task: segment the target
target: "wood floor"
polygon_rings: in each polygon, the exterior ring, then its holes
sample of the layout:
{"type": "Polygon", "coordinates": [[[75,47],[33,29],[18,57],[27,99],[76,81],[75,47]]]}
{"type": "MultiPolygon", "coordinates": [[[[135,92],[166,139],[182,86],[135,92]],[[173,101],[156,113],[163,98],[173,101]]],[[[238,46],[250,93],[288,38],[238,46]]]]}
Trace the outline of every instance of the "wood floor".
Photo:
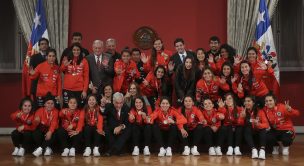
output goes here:
{"type": "Polygon", "coordinates": [[[256,166],[273,165],[304,166],[304,135],[297,135],[296,139],[293,145],[290,150],[290,156],[274,155],[268,154],[266,160],[251,159],[249,153],[244,155],[240,157],[226,157],[228,156],[216,157],[209,156],[205,153],[202,153],[201,156],[196,157],[194,156],[182,156],[176,153],[171,157],[157,157],[157,154],[153,154],[150,156],[144,156],[142,155],[134,157],[129,154],[121,156],[103,157],[82,157],[81,153],[74,157],[61,157],[58,153],[50,157],[40,157],[36,158],[29,153],[22,157],[15,157],[11,156],[11,154],[13,147],[9,136],[0,136],[0,165],[3,166],[19,165],[34,166],[50,165],[54,166],[59,165],[72,165],[76,166],[91,165],[113,165],[117,166],[121,165],[125,166],[142,165],[148,166],[146,165],[172,165],[176,166],[185,165],[194,165],[211,166],[219,165],[223,166],[230,165],[251,165],[256,166]]]}

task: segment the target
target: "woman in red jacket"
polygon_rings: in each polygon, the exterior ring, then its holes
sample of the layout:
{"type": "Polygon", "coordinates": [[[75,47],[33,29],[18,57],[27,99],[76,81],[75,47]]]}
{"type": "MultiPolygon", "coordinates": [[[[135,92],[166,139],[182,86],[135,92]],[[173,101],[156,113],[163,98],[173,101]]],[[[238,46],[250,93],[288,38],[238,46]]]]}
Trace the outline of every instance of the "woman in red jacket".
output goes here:
{"type": "Polygon", "coordinates": [[[234,91],[238,96],[239,98],[243,98],[248,95],[251,95],[256,97],[256,103],[258,107],[262,108],[264,105],[264,99],[265,95],[269,93],[269,91],[262,79],[261,79],[258,77],[257,77],[248,61],[242,61],[240,64],[240,72],[238,81],[235,82],[233,86],[234,91]]]}
{"type": "Polygon", "coordinates": [[[215,66],[213,55],[209,55],[208,59],[206,56],[206,53],[204,49],[202,48],[198,48],[196,51],[197,69],[199,70],[198,72],[200,75],[201,78],[202,73],[206,67],[207,67],[211,68],[214,73],[216,70],[216,64],[215,66]]]}
{"type": "Polygon", "coordinates": [[[157,142],[160,146],[160,150],[158,154],[158,156],[172,156],[172,152],[171,148],[175,141],[177,134],[178,128],[182,133],[183,126],[187,121],[184,116],[176,111],[171,105],[168,98],[167,97],[163,97],[160,101],[160,107],[153,112],[148,118],[147,121],[152,124],[154,124],[153,127],[153,134],[157,142]],[[163,139],[167,137],[168,139],[167,143],[167,147],[165,150],[165,144],[163,139]]]}
{"type": "Polygon", "coordinates": [[[169,87],[168,82],[169,80],[166,73],[167,73],[165,67],[161,65],[158,65],[153,72],[151,70],[142,83],[140,87],[141,87],[141,91],[143,96],[146,96],[152,108],[153,109],[154,109],[159,106],[161,97],[164,96],[170,96],[169,91],[169,87]]]}
{"type": "Polygon", "coordinates": [[[218,105],[220,106],[218,109],[214,108],[214,105],[211,99],[207,98],[203,100],[203,104],[204,108],[202,112],[203,115],[205,120],[206,120],[206,124],[204,124],[204,134],[203,136],[204,140],[209,148],[209,155],[213,156],[216,155],[222,156],[221,148],[222,144],[223,144],[220,139],[220,136],[221,122],[225,117],[223,113],[220,113],[225,111],[224,104],[222,104],[222,100],[221,99],[219,100],[221,104],[218,105]]]}
{"type": "Polygon", "coordinates": [[[125,94],[126,93],[130,83],[134,82],[134,81],[140,77],[140,74],[137,68],[137,67],[136,63],[132,60],[131,59],[131,54],[129,50],[128,49],[124,49],[121,53],[121,59],[116,61],[114,64],[114,68],[115,74],[113,82],[114,84],[113,86],[114,92],[121,92],[125,94]]]}
{"type": "Polygon", "coordinates": [[[197,147],[202,138],[204,133],[203,128],[203,123],[205,126],[206,122],[206,121],[201,111],[195,106],[194,107],[194,102],[191,96],[187,95],[184,99],[184,105],[177,111],[180,113],[187,119],[187,122],[181,130],[181,132],[179,135],[181,139],[184,146],[184,152],[181,154],[187,156],[191,153],[193,155],[200,155],[200,154],[197,149],[197,147]],[[188,141],[192,140],[192,141],[191,145],[188,141]],[[194,146],[190,149],[189,145],[194,146]]]}
{"type": "MultiPolygon", "coordinates": [[[[234,98],[233,94],[229,93],[225,95],[225,100],[226,108],[224,112],[221,112],[224,114],[225,118],[223,121],[222,132],[224,133],[220,139],[223,141],[227,139],[228,145],[228,149],[226,155],[233,155],[233,153],[236,155],[242,155],[242,154],[240,150],[241,141],[242,143],[243,131],[244,121],[246,113],[244,108],[238,107],[234,98]]],[[[223,103],[219,103],[219,105],[223,105],[223,103]]]]}
{"type": "Polygon", "coordinates": [[[227,44],[222,44],[220,48],[220,56],[221,56],[216,63],[216,67],[217,71],[214,73],[220,73],[220,71],[222,67],[223,63],[228,62],[230,62],[233,66],[235,71],[238,71],[238,66],[241,60],[241,57],[237,55],[236,54],[236,50],[231,46],[227,44]]]}
{"type": "Polygon", "coordinates": [[[219,94],[219,89],[221,89],[225,91],[227,91],[229,90],[229,86],[226,81],[225,79],[221,78],[221,79],[213,74],[212,70],[209,68],[205,68],[204,72],[203,70],[203,75],[201,79],[197,82],[196,87],[196,101],[201,105],[199,106],[203,107],[203,103],[202,103],[204,98],[209,98],[215,103],[217,102],[220,97],[219,94]]]}
{"type": "MultiPolygon", "coordinates": [[[[38,65],[35,69],[35,70],[31,69],[29,72],[30,76],[30,78],[34,80],[38,78],[39,78],[38,81],[36,95],[35,101],[36,101],[38,107],[43,107],[44,103],[44,98],[47,94],[49,91],[54,97],[55,95],[58,102],[60,99],[62,88],[61,76],[56,56],[56,51],[55,49],[51,49],[47,51],[47,54],[46,61],[38,65]]],[[[59,107],[59,105],[56,101],[56,107],[60,108],[59,107]]]]}
{"type": "Polygon", "coordinates": [[[33,153],[34,156],[38,157],[42,155],[43,149],[45,149],[44,156],[48,156],[52,154],[52,151],[51,146],[54,141],[56,137],[56,130],[58,127],[58,110],[54,107],[56,100],[50,93],[48,93],[45,98],[45,102],[44,107],[39,108],[35,113],[34,124],[34,125],[38,127],[36,129],[33,133],[34,144],[36,148],[36,149],[33,153]]]}
{"type": "Polygon", "coordinates": [[[74,98],[75,96],[78,101],[80,109],[81,108],[82,108],[84,104],[84,100],[86,99],[88,87],[89,85],[89,68],[87,60],[83,57],[82,48],[79,43],[76,43],[71,46],[72,50],[71,54],[68,55],[63,58],[63,61],[60,68],[61,70],[64,74],[63,97],[63,101],[64,101],[63,107],[66,108],[68,107],[68,102],[69,98],[73,96],[74,98]]]}
{"type": "Polygon", "coordinates": [[[124,97],[126,105],[127,104],[130,108],[132,105],[133,102],[134,104],[134,101],[137,96],[141,96],[141,93],[139,85],[135,82],[131,82],[129,86],[127,92],[124,97]]]}
{"type": "Polygon", "coordinates": [[[269,124],[265,115],[264,111],[260,110],[258,110],[255,104],[255,97],[253,96],[246,96],[244,100],[244,105],[246,112],[245,123],[244,132],[244,136],[247,143],[251,149],[252,151],[252,158],[266,159],[265,153],[266,139],[267,128],[268,130],[269,128],[269,124]],[[259,152],[257,149],[257,142],[259,143],[259,152]]]}
{"type": "Polygon", "coordinates": [[[167,67],[170,60],[171,55],[172,57],[172,52],[164,48],[163,42],[160,38],[156,38],[153,43],[153,47],[151,51],[151,55],[149,56],[147,56],[143,54],[141,55],[141,59],[144,64],[143,66],[146,73],[149,73],[150,71],[154,71],[156,67],[160,65],[164,66],[167,71],[167,67]]]}
{"type": "Polygon", "coordinates": [[[15,156],[24,156],[25,152],[25,149],[29,149],[30,147],[29,143],[32,141],[32,133],[35,129],[36,127],[33,123],[34,118],[33,107],[33,103],[31,99],[29,98],[26,98],[22,99],[19,105],[19,109],[15,112],[11,114],[11,119],[17,123],[16,128],[11,134],[11,138],[13,143],[15,147],[13,152],[12,155],[15,156]]]}
{"type": "Polygon", "coordinates": [[[91,155],[92,152],[91,147],[95,147],[93,149],[93,155],[96,156],[100,156],[99,148],[101,144],[101,139],[105,134],[104,130],[103,129],[103,117],[101,114],[99,105],[98,105],[96,96],[92,95],[89,95],[87,101],[87,102],[84,108],[85,114],[85,125],[83,133],[84,133],[85,147],[86,147],[83,156],[87,157],[91,155]]]}
{"type": "Polygon", "coordinates": [[[75,156],[75,148],[79,143],[80,142],[82,137],[81,133],[83,129],[84,123],[84,111],[77,108],[78,105],[77,100],[75,97],[71,97],[68,101],[68,108],[64,108],[60,111],[59,115],[61,122],[61,126],[58,130],[58,137],[61,144],[61,149],[62,147],[63,151],[60,155],[64,157],[67,156],[75,156]],[[71,148],[67,148],[69,147],[68,142],[71,142],[71,148]]]}
{"type": "Polygon", "coordinates": [[[293,108],[289,105],[289,101],[285,101],[285,104],[279,103],[276,102],[276,97],[272,94],[267,94],[265,98],[265,106],[263,110],[266,114],[267,119],[271,128],[270,134],[268,135],[267,142],[271,145],[273,146],[273,154],[279,154],[279,150],[278,141],[282,142],[283,147],[282,148],[282,154],[285,155],[289,155],[289,148],[293,141],[295,137],[295,132],[293,124],[291,118],[299,116],[300,114],[299,110],[293,108]]]}
{"type": "Polygon", "coordinates": [[[143,97],[135,97],[134,102],[129,113],[129,122],[131,123],[132,129],[132,137],[134,148],[132,155],[136,155],[135,156],[139,155],[139,145],[141,137],[141,135],[144,135],[144,145],[143,154],[146,155],[150,155],[149,147],[150,145],[152,134],[151,128],[151,124],[148,124],[146,120],[147,116],[149,116],[152,112],[151,107],[146,105],[143,97]]]}

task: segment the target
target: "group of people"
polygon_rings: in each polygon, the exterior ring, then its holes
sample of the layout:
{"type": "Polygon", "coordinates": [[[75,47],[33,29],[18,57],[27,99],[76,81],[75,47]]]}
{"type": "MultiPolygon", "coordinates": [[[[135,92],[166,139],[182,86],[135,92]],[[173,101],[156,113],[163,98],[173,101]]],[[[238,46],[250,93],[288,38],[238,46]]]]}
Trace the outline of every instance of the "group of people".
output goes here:
{"type": "Polygon", "coordinates": [[[150,54],[143,54],[139,48],[130,49],[125,48],[119,54],[116,50],[116,40],[111,38],[105,42],[106,50],[102,41],[94,40],[91,53],[81,46],[82,34],[75,31],[72,38],[72,45],[65,49],[58,64],[56,50],[49,48],[49,41],[44,38],[39,40],[40,53],[31,56],[29,75],[32,80],[31,96],[24,98],[21,102],[17,111],[11,114],[11,118],[16,122],[17,126],[11,135],[15,148],[12,155],[21,156],[25,155],[25,149],[35,148],[33,155],[51,155],[54,141],[60,145],[62,151],[61,156],[75,156],[75,152],[80,142],[84,142],[84,151],[83,156],[100,156],[99,148],[105,143],[107,147],[106,155],[115,155],[120,153],[127,141],[131,138],[134,149],[131,155],[139,155],[142,146],[144,155],[150,155],[150,148],[152,140],[156,142],[159,147],[158,156],[172,156],[172,148],[178,140],[183,147],[182,155],[200,155],[199,146],[204,143],[208,148],[209,155],[222,155],[222,147],[228,146],[226,155],[242,155],[241,150],[243,143],[243,138],[252,151],[252,158],[266,159],[265,150],[267,145],[273,148],[272,154],[278,154],[281,148],[283,155],[289,155],[289,148],[296,136],[291,118],[299,115],[299,111],[291,107],[288,100],[283,103],[278,103],[276,97],[272,92],[272,87],[268,79],[274,77],[273,65],[270,60],[267,64],[259,57],[259,51],[254,47],[249,47],[245,56],[236,55],[235,49],[227,44],[221,44],[218,37],[212,36],[209,40],[210,50],[206,52],[203,48],[199,48],[194,52],[187,50],[183,38],[178,38],[174,41],[175,53],[165,49],[163,41],[159,38],[155,40],[150,54]]]}

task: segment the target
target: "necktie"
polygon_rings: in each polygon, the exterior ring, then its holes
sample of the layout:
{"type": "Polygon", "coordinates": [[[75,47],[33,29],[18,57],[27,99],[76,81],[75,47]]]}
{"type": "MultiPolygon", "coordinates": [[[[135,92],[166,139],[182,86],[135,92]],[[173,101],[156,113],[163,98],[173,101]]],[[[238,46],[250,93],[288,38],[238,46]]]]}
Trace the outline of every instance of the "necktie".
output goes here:
{"type": "Polygon", "coordinates": [[[101,67],[101,65],[100,56],[97,56],[97,66],[99,70],[101,67]]]}
{"type": "Polygon", "coordinates": [[[185,54],[182,54],[182,61],[184,64],[185,58],[186,57],[185,54]]]}

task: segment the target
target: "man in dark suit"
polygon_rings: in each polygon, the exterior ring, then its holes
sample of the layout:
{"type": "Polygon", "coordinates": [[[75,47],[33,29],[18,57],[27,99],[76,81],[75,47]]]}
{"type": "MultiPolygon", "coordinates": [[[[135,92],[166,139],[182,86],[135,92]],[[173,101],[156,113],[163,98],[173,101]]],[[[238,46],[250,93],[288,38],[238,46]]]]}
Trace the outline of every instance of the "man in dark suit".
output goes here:
{"type": "Polygon", "coordinates": [[[95,40],[93,43],[93,54],[88,55],[86,58],[88,62],[89,66],[89,74],[92,85],[90,88],[93,94],[101,94],[102,90],[102,88],[106,85],[112,84],[113,83],[114,73],[114,63],[112,58],[110,54],[104,53],[103,52],[103,42],[100,40],[95,40]]]}
{"type": "MultiPolygon", "coordinates": [[[[38,42],[39,49],[39,53],[32,55],[30,59],[30,65],[29,63],[30,68],[34,69],[40,64],[46,60],[46,52],[48,51],[49,47],[49,40],[45,38],[41,38],[38,42]]],[[[35,99],[37,86],[38,82],[38,79],[36,79],[31,82],[31,96],[32,94],[35,99]]]]}
{"type": "Polygon", "coordinates": [[[106,40],[106,53],[113,55],[112,56],[112,58],[114,62],[115,63],[117,59],[121,59],[121,54],[119,54],[116,50],[116,45],[117,47],[116,40],[112,38],[110,38],[106,40]]]}
{"type": "Polygon", "coordinates": [[[177,52],[171,56],[170,61],[173,62],[174,66],[174,70],[168,72],[172,72],[174,71],[175,72],[179,65],[183,64],[184,60],[186,56],[190,56],[190,57],[194,58],[195,54],[194,53],[190,51],[186,51],[185,48],[185,44],[183,39],[181,38],[177,38],[176,40],[175,38],[174,45],[177,52]]]}
{"type": "Polygon", "coordinates": [[[107,122],[105,128],[105,135],[110,147],[109,146],[109,150],[106,155],[109,156],[114,154],[115,155],[119,154],[121,150],[131,135],[131,129],[129,121],[129,108],[124,102],[124,95],[119,92],[115,92],[113,96],[113,104],[111,103],[107,104],[104,111],[104,116],[106,116],[107,122]]]}

